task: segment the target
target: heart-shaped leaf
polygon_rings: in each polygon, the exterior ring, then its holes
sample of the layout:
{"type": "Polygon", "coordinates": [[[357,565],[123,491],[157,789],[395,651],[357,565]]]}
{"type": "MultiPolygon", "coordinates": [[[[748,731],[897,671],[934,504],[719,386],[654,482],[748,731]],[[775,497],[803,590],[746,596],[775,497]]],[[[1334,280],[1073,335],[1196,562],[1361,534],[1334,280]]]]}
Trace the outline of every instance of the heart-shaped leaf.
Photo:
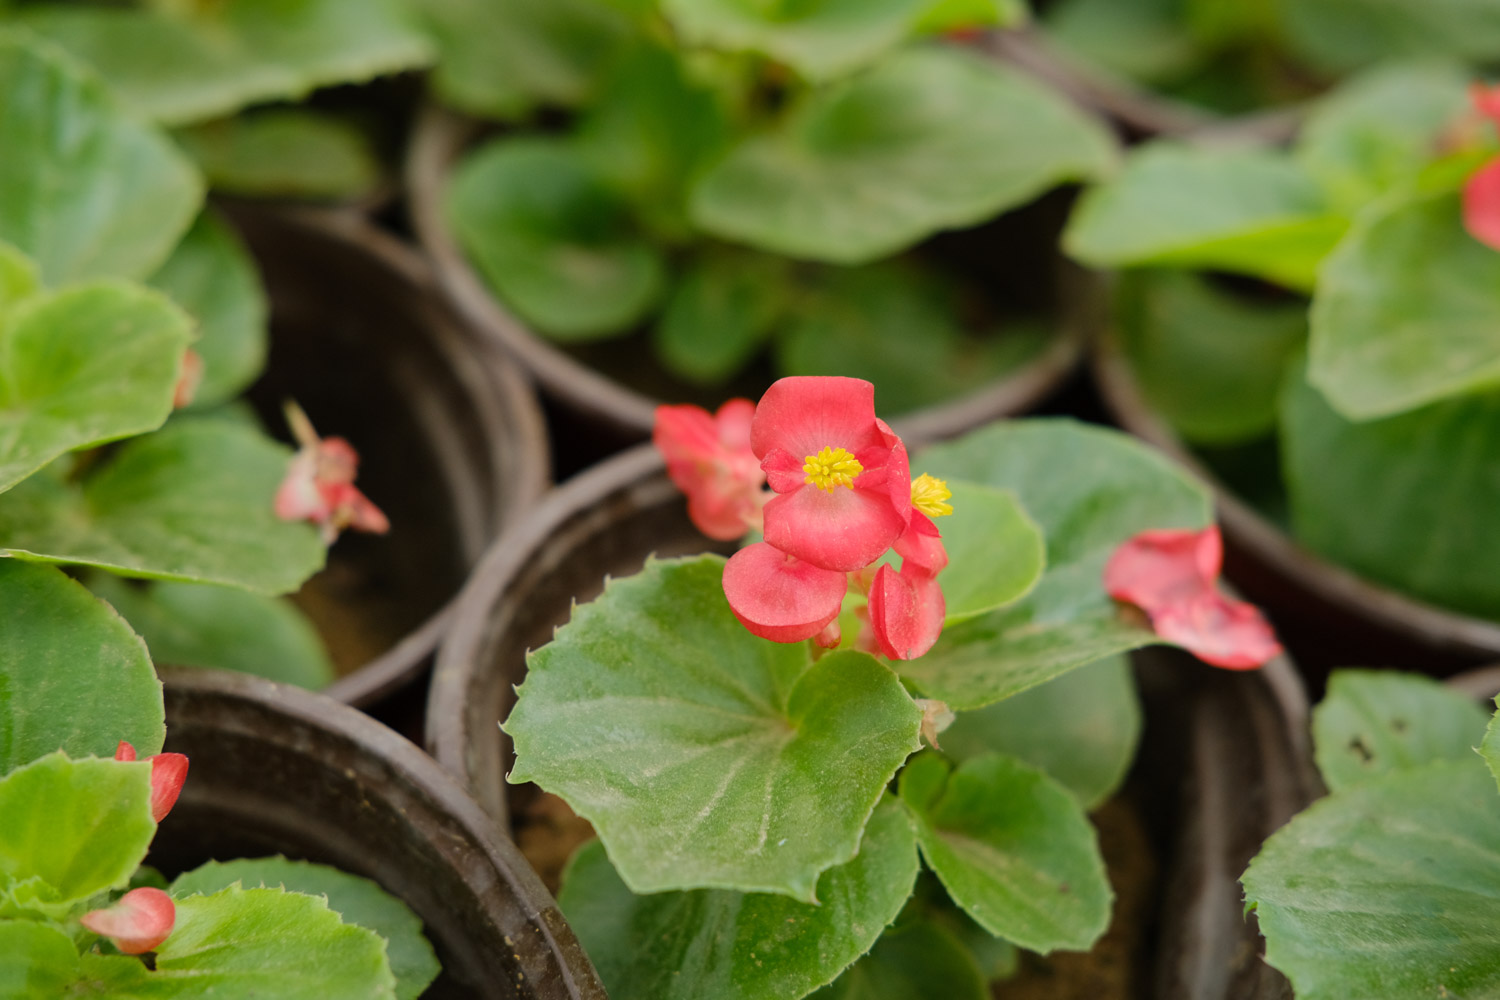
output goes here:
{"type": "Polygon", "coordinates": [[[930,697],[940,699],[956,709],[973,709],[999,701],[1098,659],[1158,641],[1143,623],[1119,609],[1103,589],[1102,576],[1106,561],[1123,541],[1148,528],[1204,528],[1211,520],[1209,491],[1159,454],[1117,432],[1065,420],[1043,419],[994,424],[947,444],[924,450],[913,459],[913,467],[943,478],[963,479],[1013,491],[1047,537],[1047,567],[1036,588],[1016,603],[946,629],[934,648],[922,658],[900,663],[901,673],[930,697]]]}
{"type": "Polygon", "coordinates": [[[954,769],[938,755],[928,751],[913,760],[901,775],[900,796],[917,819],[917,836],[924,858],[956,902],[987,931],[1042,954],[1056,949],[1087,950],[1108,926],[1112,897],[1094,831],[1075,797],[1040,771],[997,753],[974,758],[954,769]]]}
{"type": "Polygon", "coordinates": [[[1143,717],[1127,656],[1111,656],[985,708],[958,713],[955,722],[940,735],[942,753],[959,764],[987,753],[1006,754],[1042,771],[1073,793],[1087,810],[1102,804],[1122,783],[1134,759],[1143,717]]]}
{"type": "Polygon", "coordinates": [[[1095,177],[1111,165],[1114,153],[1109,133],[1061,97],[1022,74],[956,49],[921,47],[896,54],[868,72],[834,86],[812,91],[773,132],[747,139],[704,176],[693,191],[690,208],[695,223],[713,235],[791,256],[844,264],[866,263],[908,247],[939,230],[976,224],[1060,184],[1095,177]]]}
{"type": "Polygon", "coordinates": [[[665,279],[665,266],[657,250],[634,231],[621,203],[591,174],[575,148],[555,139],[531,137],[497,139],[468,158],[456,172],[447,203],[448,216],[457,237],[487,280],[522,318],[536,325],[539,332],[562,341],[595,339],[624,332],[643,319],[659,299],[665,279]]]}
{"type": "Polygon", "coordinates": [[[0,554],[37,561],[94,566],[126,575],[232,585],[264,593],[289,593],[323,565],[325,550],[312,526],[278,520],[273,509],[274,495],[289,462],[289,450],[252,430],[220,419],[180,420],[159,432],[129,441],[101,467],[77,481],[66,481],[56,464],[0,497],[0,554]]]}
{"type": "Polygon", "coordinates": [[[162,690],[143,643],[117,614],[56,568],[0,558],[0,607],[4,607],[8,626],[0,633],[0,775],[59,749],[73,757],[112,756],[120,739],[130,741],[143,758],[159,752],[164,738],[162,690]]]}
{"type": "Polygon", "coordinates": [[[1039,526],[1030,517],[1013,493],[974,483],[955,480],[948,483],[952,496],[953,512],[937,521],[950,562],[939,577],[947,609],[945,624],[955,624],[1012,603],[1028,594],[1042,576],[1046,560],[1046,541],[1039,526]]]}
{"type": "Polygon", "coordinates": [[[517,758],[510,781],[535,781],[594,824],[623,880],[637,893],[700,887],[782,893],[812,903],[819,874],[855,856],[866,823],[896,769],[917,747],[921,712],[886,665],[863,653],[837,652],[811,662],[806,644],[779,644],[755,637],[739,624],[723,596],[721,556],[650,562],[640,575],[610,582],[600,598],[577,609],[552,642],[531,654],[518,702],[504,727],[514,740],[517,758]]]}
{"type": "MultiPolygon", "coordinates": [[[[35,259],[46,282],[53,285],[93,277],[145,278],[164,261],[203,203],[203,180],[164,135],[121,111],[101,82],[56,51],[21,32],[0,30],[0,150],[0,237],[35,259]]],[[[133,51],[155,55],[149,44],[133,51]]],[[[128,47],[115,38],[109,44],[123,50],[128,47]]]]}
{"type": "Polygon", "coordinates": [[[919,921],[905,926],[892,927],[881,936],[870,953],[850,967],[838,980],[812,996],[811,1000],[920,1000],[931,997],[941,997],[945,1000],[989,1000],[986,982],[973,958],[959,941],[936,923],[919,921]]]}
{"type": "Polygon", "coordinates": [[[825,872],[818,883],[819,906],[807,905],[776,894],[708,890],[633,895],[612,866],[601,844],[594,840],[579,850],[566,871],[559,903],[612,997],[660,1000],[759,1000],[766,997],[801,997],[829,982],[868,950],[906,903],[919,869],[911,821],[895,801],[887,797],[872,815],[856,858],[825,872]]]}
{"type": "Polygon", "coordinates": [[[174,137],[197,163],[215,191],[244,196],[320,200],[347,200],[370,194],[381,181],[382,168],[370,137],[350,119],[302,107],[273,107],[178,130],[174,137]]]}
{"type": "Polygon", "coordinates": [[[1383,671],[1339,670],[1332,675],[1327,695],[1314,711],[1313,724],[1317,763],[1325,783],[1335,792],[1393,771],[1409,769],[1440,760],[1468,760],[1490,717],[1474,700],[1425,677],[1383,671]]]}
{"type": "Polygon", "coordinates": [[[0,313],[0,351],[7,360],[0,381],[0,493],[67,452],[161,427],[172,411],[173,394],[192,335],[191,320],[163,296],[124,282],[100,281],[26,299],[0,313]]]}
{"type": "Polygon", "coordinates": [[[1500,926],[1493,917],[1500,890],[1500,794],[1480,761],[1472,759],[1389,773],[1342,790],[1299,815],[1269,839],[1241,880],[1267,942],[1266,961],[1289,976],[1299,1000],[1347,1000],[1351,997],[1415,1000],[1437,996],[1488,997],[1500,993],[1500,926]]]}
{"type": "Polygon", "coordinates": [[[1459,394],[1500,386],[1500,253],[1477,241],[1464,229],[1459,196],[1453,193],[1414,198],[1392,198],[1365,211],[1323,270],[1311,315],[1309,380],[1350,420],[1367,420],[1397,414],[1459,394]]]}

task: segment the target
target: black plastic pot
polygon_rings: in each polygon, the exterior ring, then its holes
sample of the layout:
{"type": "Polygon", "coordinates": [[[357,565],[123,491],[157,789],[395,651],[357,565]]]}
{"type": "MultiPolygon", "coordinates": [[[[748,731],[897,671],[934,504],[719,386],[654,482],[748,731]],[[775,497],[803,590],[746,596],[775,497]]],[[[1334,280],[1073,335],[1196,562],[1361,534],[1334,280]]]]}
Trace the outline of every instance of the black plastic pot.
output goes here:
{"type": "MultiPolygon", "coordinates": [[[[1146,741],[1128,791],[1136,812],[1147,817],[1153,853],[1166,872],[1143,907],[1151,924],[1140,939],[1157,943],[1137,964],[1151,972],[1131,995],[1170,1000],[1271,1000],[1285,995],[1281,977],[1255,959],[1259,937],[1243,916],[1238,877],[1264,838],[1304,806],[1316,789],[1305,737],[1307,705],[1296,671],[1284,657],[1252,674],[1213,670],[1183,655],[1153,650],[1137,659],[1147,714],[1146,741]]],[[[699,534],[686,517],[685,504],[651,448],[639,448],[623,454],[562,486],[533,516],[506,534],[485,559],[439,654],[428,705],[427,746],[440,762],[456,773],[501,827],[509,829],[538,793],[532,786],[506,786],[513,750],[496,723],[508,715],[525,669],[525,651],[548,642],[554,628],[568,620],[572,603],[597,596],[607,575],[621,576],[639,569],[649,553],[666,556],[724,548],[699,534]]]]}
{"type": "Polygon", "coordinates": [[[249,395],[272,434],[289,438],[281,411],[288,398],[302,404],[321,434],[347,437],[362,454],[359,486],[391,517],[392,531],[383,538],[346,533],[329,552],[328,568],[310,581],[296,598],[328,641],[341,677],[326,692],[339,700],[366,707],[411,685],[425,668],[449,617],[452,604],[487,545],[542,494],[549,477],[548,437],[534,394],[515,367],[470,334],[447,310],[423,261],[403,244],[349,212],[255,208],[236,204],[230,214],[260,265],[272,306],[270,364],[249,395]]]}
{"type": "Polygon", "coordinates": [[[511,843],[441,767],[399,735],[360,712],[321,695],[243,675],[214,671],[166,670],[167,750],[189,755],[190,773],[175,807],[160,829],[147,862],[172,875],[208,860],[281,854],[328,864],[372,879],[407,903],[422,920],[444,970],[424,997],[520,1000],[604,1000],[593,969],[552,900],[511,843]]]}
{"type": "MultiPolygon", "coordinates": [[[[482,133],[484,125],[434,106],[421,114],[407,163],[407,182],[415,230],[456,310],[481,332],[512,355],[534,378],[543,392],[579,423],[584,434],[605,440],[614,449],[650,436],[654,410],[661,402],[681,402],[650,397],[589,366],[533,333],[501,304],[465,256],[447,222],[445,212],[447,186],[456,162],[482,133]]],[[[1052,343],[1035,358],[1011,374],[952,402],[932,406],[892,420],[892,424],[913,444],[952,436],[993,419],[1028,411],[1058,388],[1079,363],[1085,321],[1076,306],[1087,297],[1081,289],[1092,280],[1082,270],[1059,258],[1055,277],[1057,326],[1052,343]]]]}

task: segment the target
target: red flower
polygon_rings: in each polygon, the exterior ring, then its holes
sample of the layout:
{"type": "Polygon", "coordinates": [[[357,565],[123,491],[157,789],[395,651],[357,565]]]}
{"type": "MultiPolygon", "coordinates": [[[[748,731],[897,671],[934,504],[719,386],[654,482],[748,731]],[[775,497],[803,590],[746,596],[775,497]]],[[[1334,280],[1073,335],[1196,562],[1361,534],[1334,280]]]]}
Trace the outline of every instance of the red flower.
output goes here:
{"type": "Polygon", "coordinates": [[[847,589],[847,574],[824,569],[790,555],[763,541],[744,547],[730,558],[723,572],[723,588],[732,611],[743,625],[755,635],[778,642],[798,642],[817,636],[837,618],[847,589]]]}
{"type": "Polygon", "coordinates": [[[1496,124],[1500,124],[1500,86],[1488,85],[1482,82],[1474,81],[1469,88],[1471,102],[1475,110],[1496,124]]]}
{"type": "Polygon", "coordinates": [[[87,912],[79,919],[82,926],[93,933],[109,938],[123,954],[138,955],[154,950],[170,935],[175,923],[175,905],[169,895],[160,889],[145,887],[128,891],[111,907],[87,912]]]}
{"type": "MultiPolygon", "coordinates": [[[[1495,249],[1500,249],[1500,158],[1491,161],[1468,178],[1463,191],[1463,220],[1465,228],[1473,238],[1495,249]]],[[[1495,124],[1500,126],[1500,86],[1490,86],[1476,82],[1470,87],[1470,97],[1475,110],[1495,124]]]]}
{"type": "MultiPolygon", "coordinates": [[[[151,781],[151,806],[154,820],[159,823],[168,814],[178,798],[189,768],[188,757],[179,753],[161,753],[148,758],[152,766],[151,781]]],[[[117,748],[114,759],[122,761],[135,761],[138,757],[131,743],[121,740],[117,748]]]]}
{"type": "Polygon", "coordinates": [[[946,613],[945,597],[935,577],[947,564],[948,558],[938,530],[931,520],[919,510],[913,510],[909,529],[893,546],[904,562],[899,572],[887,563],[879,567],[870,586],[868,597],[868,619],[879,650],[888,658],[902,660],[914,659],[928,652],[940,636],[946,613]]]}
{"type": "Polygon", "coordinates": [[[764,508],[765,541],[788,554],[830,571],[849,572],[861,569],[880,557],[906,530],[911,514],[911,483],[906,450],[899,438],[874,413],[874,385],[862,380],[840,377],[788,377],[775,382],[760,400],[751,425],[751,446],[777,495],[764,508]]]}
{"type": "Polygon", "coordinates": [[[279,518],[290,521],[307,520],[319,526],[325,544],[332,544],[344,527],[380,535],[386,533],[391,525],[383,512],[353,485],[359,460],[358,454],[346,440],[338,437],[324,439],[319,437],[304,413],[294,403],[287,406],[287,420],[301,448],[293,457],[275,498],[275,512],[279,518]]]}
{"type": "Polygon", "coordinates": [[[688,513],[696,527],[709,537],[726,541],[743,537],[751,528],[759,527],[765,477],[750,447],[750,425],[756,407],[749,400],[737,399],[724,403],[715,415],[692,405],[661,406],[656,409],[653,442],[666,461],[670,477],[688,498],[688,513]]]}
{"type": "Polygon", "coordinates": [[[1247,669],[1260,666],[1282,651],[1269,624],[1255,606],[1226,597],[1216,589],[1222,562],[1222,541],[1217,525],[1200,531],[1176,530],[1143,532],[1126,541],[1114,552],[1104,570],[1104,587],[1113,598],[1138,606],[1147,613],[1158,636],[1190,651],[1204,662],[1231,669],[1247,669]]]}

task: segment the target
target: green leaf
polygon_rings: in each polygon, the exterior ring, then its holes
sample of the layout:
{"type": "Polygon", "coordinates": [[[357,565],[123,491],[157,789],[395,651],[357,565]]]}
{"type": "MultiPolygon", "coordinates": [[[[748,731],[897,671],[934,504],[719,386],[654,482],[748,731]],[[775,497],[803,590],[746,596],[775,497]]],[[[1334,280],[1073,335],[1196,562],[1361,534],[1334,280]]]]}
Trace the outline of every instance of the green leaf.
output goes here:
{"type": "Polygon", "coordinates": [[[1203,528],[1211,519],[1209,491],[1156,452],[1119,433],[1066,420],[1044,419],[998,423],[918,454],[912,466],[942,478],[964,479],[1014,491],[1047,538],[1047,569],[1033,591],[1015,604],[946,629],[935,647],[925,657],[900,663],[901,673],[929,697],[941,699],[955,709],[972,709],[1005,699],[1103,657],[1158,641],[1152,632],[1120,610],[1104,591],[1101,573],[1116,547],[1145,529],[1203,528]]]}
{"type": "Polygon", "coordinates": [[[887,796],[871,818],[857,857],[824,873],[818,883],[819,906],[810,906],[779,895],[718,890],[632,895],[598,841],[589,842],[575,855],[566,873],[558,902],[612,996],[625,1000],[760,1000],[767,997],[800,997],[829,982],[866,951],[907,902],[919,868],[911,822],[899,805],[887,796]]]}
{"type": "Polygon", "coordinates": [[[150,803],[151,765],[144,761],[129,763],[106,759],[69,760],[60,750],[13,770],[0,780],[0,851],[0,876],[17,881],[38,877],[56,891],[59,903],[81,900],[107,889],[123,887],[145,856],[156,830],[150,803]]]}
{"type": "Polygon", "coordinates": [[[1492,62],[1500,52],[1500,12],[1490,0],[1451,0],[1414,4],[1399,0],[1298,0],[1281,6],[1285,36],[1295,54],[1326,73],[1339,73],[1381,60],[1405,57],[1445,57],[1480,63],[1492,62]]]}
{"type": "Polygon", "coordinates": [[[948,1000],[989,1000],[986,981],[967,949],[942,927],[930,922],[918,922],[890,929],[877,941],[871,952],[852,966],[835,982],[814,994],[810,1000],[927,1000],[936,996],[948,1000]]]}
{"type": "Polygon", "coordinates": [[[917,268],[909,261],[890,261],[864,267],[828,269],[812,290],[794,303],[794,311],[776,341],[775,360],[780,373],[802,375],[842,375],[874,382],[883,410],[896,414],[954,400],[1029,363],[1052,342],[1053,330],[1021,324],[971,333],[961,322],[966,289],[940,274],[917,268]]]}
{"type": "Polygon", "coordinates": [[[1062,0],[1044,5],[1040,12],[1047,40],[1066,55],[1088,66],[1146,84],[1173,84],[1202,69],[1209,56],[1204,47],[1191,33],[1179,0],[1062,0]]]}
{"type": "Polygon", "coordinates": [[[414,4],[437,42],[438,60],[431,82],[443,102],[475,115],[504,119],[521,118],[542,105],[572,107],[585,103],[598,93],[602,81],[633,37],[628,18],[597,0],[415,0],[414,4]]]}
{"type": "Polygon", "coordinates": [[[192,334],[189,318],[163,296],[124,282],[101,281],[27,299],[0,315],[0,354],[6,359],[0,370],[0,492],[7,490],[59,456],[70,451],[145,432],[162,425],[172,411],[172,397],[192,334]]]}
{"type": "Polygon", "coordinates": [[[274,515],[273,498],[290,457],[287,449],[254,431],[219,419],[179,420],[159,432],[127,442],[102,466],[78,482],[64,480],[56,464],[0,497],[0,554],[31,560],[93,566],[133,576],[225,584],[270,594],[293,591],[322,565],[326,551],[310,524],[283,522],[274,515]]]}
{"type": "Polygon", "coordinates": [[[279,0],[269,3],[184,3],[137,9],[56,3],[31,6],[15,15],[18,21],[94,67],[124,101],[156,121],[176,125],[225,116],[251,104],[300,98],[317,87],[364,81],[380,75],[423,67],[432,57],[430,42],[412,26],[402,0],[279,0]]]}
{"type": "Polygon", "coordinates": [[[1282,458],[1294,533],[1301,543],[1355,572],[1428,601],[1481,616],[1500,619],[1500,578],[1489,569],[1500,560],[1500,538],[1483,528],[1488,512],[1500,506],[1500,483],[1492,473],[1500,461],[1500,392],[1457,398],[1381,420],[1353,424],[1338,415],[1294,366],[1283,396],[1281,426],[1282,458]]]}
{"type": "Polygon", "coordinates": [[[1113,142],[1103,127],[1033,79],[955,48],[925,47],[900,51],[870,71],[838,85],[815,90],[793,108],[777,130],[745,140],[700,180],[689,204],[694,221],[710,234],[786,255],[843,264],[865,263],[904,249],[939,230],[973,225],[1032,199],[1059,184],[1093,177],[1111,166],[1113,142]]]}
{"type": "Polygon", "coordinates": [[[317,200],[353,199],[371,192],[381,181],[382,168],[369,136],[350,120],[302,107],[280,107],[251,112],[194,126],[174,133],[177,141],[198,164],[215,190],[236,195],[317,200]]]}
{"type": "Polygon", "coordinates": [[[932,4],[932,0],[661,0],[661,7],[686,43],[737,52],[757,52],[790,66],[810,80],[828,80],[868,64],[911,34],[932,4]]]}
{"type": "Polygon", "coordinates": [[[775,256],[726,250],[708,250],[693,260],[668,299],[661,318],[654,330],[653,341],[662,364],[675,374],[696,383],[708,385],[721,384],[744,367],[757,354],[788,306],[791,293],[787,261],[775,256]]]}
{"type": "Polygon", "coordinates": [[[954,769],[936,753],[924,752],[901,773],[900,797],[917,819],[917,836],[923,856],[954,900],[984,929],[1028,949],[1044,953],[1058,949],[1087,950],[1108,927],[1112,897],[1094,831],[1075,797],[1039,770],[997,753],[974,758],[954,769]]]}
{"type": "Polygon", "coordinates": [[[345,921],[374,931],[386,940],[386,949],[395,979],[397,1000],[415,1000],[440,971],[433,949],[422,933],[422,922],[402,901],[386,892],[375,882],[323,865],[278,856],[225,862],[211,861],[178,877],[171,885],[171,893],[177,900],[193,894],[210,895],[237,883],[246,888],[279,886],[293,892],[326,897],[329,907],[345,921]]]}
{"type": "Polygon", "coordinates": [[[211,995],[230,997],[275,997],[279,1000],[393,1000],[397,995],[383,940],[372,930],[343,923],[322,898],[274,889],[232,887],[210,896],[190,896],[176,901],[176,922],[170,937],[157,949],[154,972],[138,961],[122,963],[110,957],[83,955],[84,974],[102,994],[120,1000],[183,1000],[211,995]]]}
{"type": "Polygon", "coordinates": [[[0,632],[0,775],[61,748],[71,757],[112,756],[120,739],[131,742],[143,759],[160,751],[164,737],[162,690],[143,643],[118,615],[58,569],[0,558],[0,607],[5,608],[6,628],[0,632]]]}
{"type": "Polygon", "coordinates": [[[1325,784],[1335,792],[1394,771],[1407,770],[1438,760],[1469,760],[1490,716],[1471,698],[1420,675],[1345,669],[1333,673],[1326,696],[1313,713],[1313,730],[1317,763],[1325,784]]]}
{"type": "Polygon", "coordinates": [[[1500,783],[1500,712],[1491,718],[1479,751],[1498,783],[1500,783]]]}
{"type": "Polygon", "coordinates": [[[1446,194],[1409,199],[1393,198],[1362,212],[1350,233],[1326,264],[1312,308],[1309,379],[1346,418],[1366,420],[1398,414],[1463,393],[1500,386],[1500,254],[1472,238],[1464,228],[1459,195],[1446,194]]]}
{"type": "Polygon", "coordinates": [[[1295,152],[1297,161],[1321,186],[1332,203],[1351,215],[1381,195],[1415,179],[1432,162],[1444,133],[1468,111],[1467,75],[1453,66],[1419,66],[1386,67],[1355,77],[1318,103],[1301,128],[1295,152]]]}
{"type": "Polygon", "coordinates": [[[940,577],[947,610],[945,625],[967,620],[1019,600],[1032,590],[1043,574],[1046,558],[1046,541],[1039,526],[1030,517],[1012,492],[956,480],[947,483],[952,493],[953,512],[937,521],[950,560],[940,577]]]}
{"type": "Polygon", "coordinates": [[[212,211],[201,215],[168,260],[150,279],[150,283],[173,299],[197,320],[200,338],[193,346],[203,360],[203,377],[191,404],[196,410],[216,406],[240,394],[261,374],[267,351],[268,306],[255,263],[235,232],[212,211]]]}
{"type": "Polygon", "coordinates": [[[1119,176],[1083,194],[1063,235],[1066,252],[1093,267],[1114,267],[1155,265],[1233,271],[1267,279],[1297,290],[1310,291],[1316,280],[1317,267],[1347,229],[1347,218],[1333,212],[1315,180],[1283,154],[1271,150],[1192,148],[1168,142],[1154,142],[1132,156],[1119,176]]]}
{"type": "Polygon", "coordinates": [[[540,333],[565,342],[594,339],[627,331],[646,316],[661,295],[666,268],[657,250],[635,232],[623,206],[590,172],[575,148],[551,137],[499,138],[465,160],[457,169],[447,203],[448,217],[461,244],[493,287],[522,318],[536,325],[540,333]]]}
{"type": "Polygon", "coordinates": [[[1117,314],[1122,346],[1147,401],[1185,438],[1196,443],[1219,445],[1242,443],[1270,434],[1276,425],[1280,389],[1289,362],[1303,348],[1307,333],[1307,308],[1304,302],[1251,299],[1216,286],[1195,273],[1179,271],[1136,271],[1122,276],[1117,291],[1117,314]]]}
{"type": "Polygon", "coordinates": [[[1024,0],[929,0],[928,8],[915,25],[915,31],[937,33],[955,30],[982,27],[1016,27],[1028,21],[1028,11],[1024,0]]]}
{"type": "Polygon", "coordinates": [[[1267,942],[1266,960],[1289,977],[1299,1000],[1347,1000],[1352,997],[1379,997],[1383,1000],[1425,1000],[1436,997],[1490,998],[1500,993],[1500,926],[1494,919],[1496,897],[1500,895],[1500,796],[1479,760],[1466,760],[1394,772],[1343,790],[1311,807],[1270,838],[1241,880],[1267,942]]]}
{"type": "Polygon", "coordinates": [[[289,600],[264,596],[235,588],[163,581],[141,587],[107,574],[93,574],[89,579],[89,588],[116,608],[145,640],[155,663],[232,670],[314,690],[327,686],[334,678],[334,668],[315,627],[289,600]]]}
{"type": "Polygon", "coordinates": [[[41,290],[41,278],[36,264],[20,250],[0,241],[0,319],[4,318],[7,312],[18,304],[41,290]]]}
{"type": "Polygon", "coordinates": [[[1142,726],[1142,712],[1127,656],[1116,654],[980,710],[959,712],[956,721],[941,734],[942,752],[958,763],[996,751],[1038,768],[1074,794],[1085,809],[1094,809],[1110,797],[1123,781],[1133,761],[1142,726]]]}
{"type": "Polygon", "coordinates": [[[72,940],[58,927],[30,921],[0,920],[0,996],[18,998],[39,998],[64,996],[68,987],[77,981],[80,974],[78,953],[72,940]]]}
{"type": "Polygon", "coordinates": [[[695,887],[781,893],[812,903],[818,874],[855,856],[865,824],[898,766],[919,747],[920,711],[888,667],[864,653],[836,652],[811,663],[806,644],[778,644],[752,635],[735,619],[722,592],[723,557],[709,555],[691,559],[649,562],[640,575],[610,582],[600,598],[577,609],[552,642],[531,654],[518,702],[504,727],[514,740],[518,760],[508,780],[535,782],[560,797],[594,825],[626,883],[639,893],[695,887]]]}
{"type": "MultiPolygon", "coordinates": [[[[0,137],[0,149],[7,151],[0,163],[0,237],[35,259],[46,282],[53,285],[99,276],[144,278],[164,261],[202,204],[204,185],[190,164],[161,133],[123,113],[100,82],[55,51],[16,31],[0,31],[0,137]]],[[[135,52],[153,53],[150,45],[135,52]]]]}

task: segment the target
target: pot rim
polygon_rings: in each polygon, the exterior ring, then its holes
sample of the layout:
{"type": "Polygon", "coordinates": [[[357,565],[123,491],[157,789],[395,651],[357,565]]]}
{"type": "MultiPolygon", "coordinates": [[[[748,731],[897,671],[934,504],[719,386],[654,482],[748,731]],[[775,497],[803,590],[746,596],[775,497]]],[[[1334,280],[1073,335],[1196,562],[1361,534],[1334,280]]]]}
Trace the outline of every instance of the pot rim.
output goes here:
{"type": "MultiPolygon", "coordinates": [[[[476,330],[502,347],[550,394],[589,418],[602,421],[637,439],[650,437],[656,407],[667,402],[640,393],[575,359],[538,336],[499,302],[464,254],[445,218],[446,190],[455,163],[485,127],[482,122],[446,109],[430,99],[418,116],[405,167],[410,215],[419,244],[433,263],[437,280],[455,309],[476,330]]],[[[1087,324],[1077,311],[1064,305],[1057,319],[1053,337],[1046,349],[1010,375],[980,387],[958,399],[914,411],[891,421],[893,427],[916,443],[953,436],[989,420],[1029,410],[1057,389],[1082,362],[1087,324]]],[[[1083,269],[1060,256],[1064,302],[1083,295],[1069,286],[1090,281],[1083,269]]]]}

